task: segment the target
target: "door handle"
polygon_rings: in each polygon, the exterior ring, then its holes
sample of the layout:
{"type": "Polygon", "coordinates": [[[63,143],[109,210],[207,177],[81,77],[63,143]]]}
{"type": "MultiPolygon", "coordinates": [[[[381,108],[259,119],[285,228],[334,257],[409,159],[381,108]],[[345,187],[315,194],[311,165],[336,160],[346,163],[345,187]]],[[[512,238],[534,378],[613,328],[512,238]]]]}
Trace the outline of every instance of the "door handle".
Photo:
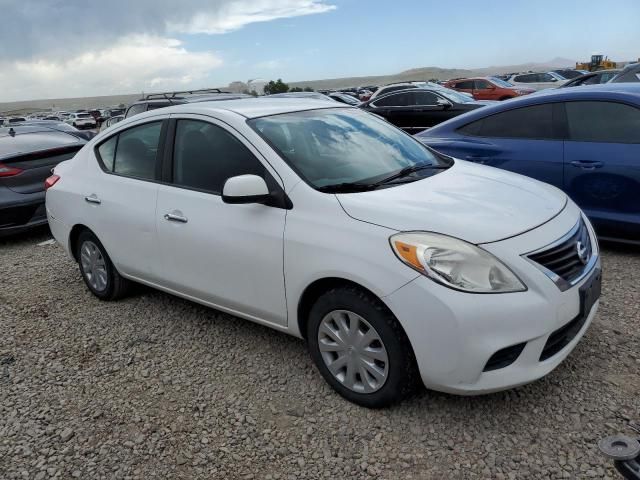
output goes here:
{"type": "Polygon", "coordinates": [[[101,200],[94,194],[89,195],[91,196],[85,196],[85,198],[84,198],[86,202],[96,204],[101,204],[101,200]]]}
{"type": "Polygon", "coordinates": [[[594,170],[594,169],[603,167],[603,162],[599,161],[579,160],[575,161],[572,161],[571,164],[572,165],[576,167],[581,168],[585,170],[594,170]]]}
{"type": "Polygon", "coordinates": [[[182,223],[187,223],[188,219],[184,216],[172,213],[168,213],[164,215],[165,220],[170,221],[172,221],[182,223]]]}

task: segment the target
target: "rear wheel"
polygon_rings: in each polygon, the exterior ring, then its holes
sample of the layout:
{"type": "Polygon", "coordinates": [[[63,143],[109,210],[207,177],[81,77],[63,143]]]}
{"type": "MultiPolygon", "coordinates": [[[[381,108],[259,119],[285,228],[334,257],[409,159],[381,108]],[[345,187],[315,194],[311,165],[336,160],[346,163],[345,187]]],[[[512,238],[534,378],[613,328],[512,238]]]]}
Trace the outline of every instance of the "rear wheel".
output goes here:
{"type": "Polygon", "coordinates": [[[416,384],[417,370],[412,348],[403,330],[394,316],[381,301],[371,294],[355,287],[339,287],[331,290],[320,296],[311,309],[307,329],[307,338],[311,357],[325,379],[340,395],[357,404],[372,408],[383,407],[399,401],[413,391],[416,384]]]}
{"type": "Polygon", "coordinates": [[[130,289],[130,282],[118,273],[105,250],[103,246],[98,239],[92,232],[86,230],[79,234],[77,245],[77,257],[81,274],[85,283],[94,295],[103,300],[115,300],[126,295],[130,289]]]}

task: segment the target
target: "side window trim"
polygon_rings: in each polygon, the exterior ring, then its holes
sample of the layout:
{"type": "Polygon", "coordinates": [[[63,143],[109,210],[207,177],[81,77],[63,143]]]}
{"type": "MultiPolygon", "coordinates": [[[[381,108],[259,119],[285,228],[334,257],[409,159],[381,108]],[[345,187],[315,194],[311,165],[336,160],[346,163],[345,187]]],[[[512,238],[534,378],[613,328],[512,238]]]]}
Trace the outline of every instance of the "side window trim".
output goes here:
{"type": "Polygon", "coordinates": [[[166,134],[168,119],[167,117],[161,118],[150,117],[145,119],[139,123],[133,124],[119,130],[95,145],[93,150],[99,166],[102,171],[107,174],[142,181],[153,183],[162,183],[160,173],[162,170],[166,134]],[[151,123],[157,123],[161,121],[161,129],[158,144],[158,149],[156,155],[156,164],[155,179],[150,179],[140,178],[122,174],[115,172],[116,158],[120,135],[128,130],[151,123]],[[105,165],[99,153],[99,147],[116,136],[116,145],[114,151],[113,170],[108,170],[105,165]]]}

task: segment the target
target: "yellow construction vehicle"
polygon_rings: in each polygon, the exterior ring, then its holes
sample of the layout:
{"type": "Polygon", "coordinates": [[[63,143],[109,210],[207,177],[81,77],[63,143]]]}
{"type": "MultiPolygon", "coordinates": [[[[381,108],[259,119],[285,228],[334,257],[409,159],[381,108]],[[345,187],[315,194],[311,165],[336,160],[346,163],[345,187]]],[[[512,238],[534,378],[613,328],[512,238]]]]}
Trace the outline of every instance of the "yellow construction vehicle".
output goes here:
{"type": "Polygon", "coordinates": [[[613,69],[617,68],[617,63],[612,61],[600,54],[595,54],[591,56],[591,61],[588,63],[576,63],[576,70],[587,70],[591,72],[596,71],[602,70],[613,69]]]}

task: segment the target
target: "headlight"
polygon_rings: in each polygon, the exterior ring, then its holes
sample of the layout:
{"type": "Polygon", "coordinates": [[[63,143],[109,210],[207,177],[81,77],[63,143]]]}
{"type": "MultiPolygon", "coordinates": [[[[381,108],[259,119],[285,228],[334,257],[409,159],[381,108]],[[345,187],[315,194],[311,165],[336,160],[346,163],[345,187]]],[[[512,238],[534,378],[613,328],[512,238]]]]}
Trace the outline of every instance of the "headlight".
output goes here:
{"type": "Polygon", "coordinates": [[[513,272],[490,253],[474,245],[458,239],[440,234],[423,232],[413,233],[394,234],[390,239],[391,246],[398,258],[406,264],[435,281],[448,287],[458,290],[475,293],[500,293],[524,291],[527,289],[513,272]]]}

